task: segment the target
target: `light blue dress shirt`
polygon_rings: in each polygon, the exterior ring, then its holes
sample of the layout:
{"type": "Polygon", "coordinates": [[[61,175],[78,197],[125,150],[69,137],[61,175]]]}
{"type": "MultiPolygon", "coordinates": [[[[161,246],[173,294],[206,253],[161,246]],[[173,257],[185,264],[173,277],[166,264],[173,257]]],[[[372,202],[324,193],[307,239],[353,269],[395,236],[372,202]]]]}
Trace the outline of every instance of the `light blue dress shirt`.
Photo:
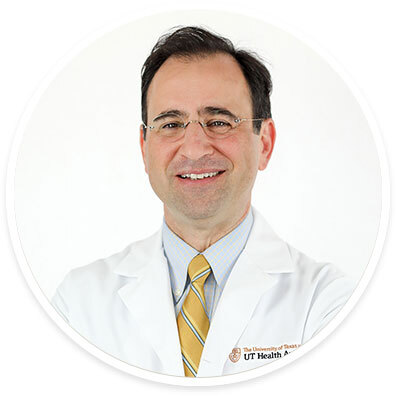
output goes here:
{"type": "Polygon", "coordinates": [[[253,224],[253,216],[251,208],[244,220],[233,230],[201,253],[192,247],[171,231],[164,220],[162,236],[163,244],[165,255],[168,261],[171,285],[174,300],[176,316],[178,314],[187,295],[190,287],[190,281],[187,272],[189,264],[194,257],[202,253],[212,268],[212,272],[205,282],[204,289],[208,315],[210,321],[214,313],[218,302],[229,275],[234,265],[246,244],[250,232],[253,224]]]}

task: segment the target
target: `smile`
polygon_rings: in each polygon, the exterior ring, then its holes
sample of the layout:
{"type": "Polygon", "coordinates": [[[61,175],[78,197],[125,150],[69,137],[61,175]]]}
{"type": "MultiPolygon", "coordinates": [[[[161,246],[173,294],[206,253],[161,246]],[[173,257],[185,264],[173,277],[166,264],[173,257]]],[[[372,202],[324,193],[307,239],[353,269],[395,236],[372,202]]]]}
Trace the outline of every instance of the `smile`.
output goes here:
{"type": "Polygon", "coordinates": [[[209,178],[216,176],[219,174],[225,172],[223,171],[217,171],[219,172],[215,172],[196,174],[183,174],[178,176],[184,179],[198,180],[202,179],[209,178]]]}

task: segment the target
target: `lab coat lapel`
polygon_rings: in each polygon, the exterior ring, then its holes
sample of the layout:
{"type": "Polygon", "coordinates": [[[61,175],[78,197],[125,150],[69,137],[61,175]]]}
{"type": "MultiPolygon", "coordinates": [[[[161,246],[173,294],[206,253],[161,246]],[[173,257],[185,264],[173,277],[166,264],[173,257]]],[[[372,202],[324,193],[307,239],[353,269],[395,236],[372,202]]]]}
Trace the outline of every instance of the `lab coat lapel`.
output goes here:
{"type": "Polygon", "coordinates": [[[276,283],[276,278],[270,273],[292,272],[294,268],[287,245],[276,236],[260,214],[253,210],[254,224],[247,244],[233,268],[222,294],[210,326],[200,364],[198,375],[202,377],[209,376],[218,376],[223,374],[223,367],[230,354],[248,325],[253,313],[263,294],[276,283]]]}
{"type": "Polygon", "coordinates": [[[133,316],[152,345],[153,349],[161,361],[164,374],[183,376],[184,372],[182,364],[178,333],[167,262],[162,249],[162,235],[160,231],[152,237],[135,244],[130,253],[118,266],[115,271],[120,275],[131,277],[130,281],[120,289],[118,293],[128,309],[133,316]]]}

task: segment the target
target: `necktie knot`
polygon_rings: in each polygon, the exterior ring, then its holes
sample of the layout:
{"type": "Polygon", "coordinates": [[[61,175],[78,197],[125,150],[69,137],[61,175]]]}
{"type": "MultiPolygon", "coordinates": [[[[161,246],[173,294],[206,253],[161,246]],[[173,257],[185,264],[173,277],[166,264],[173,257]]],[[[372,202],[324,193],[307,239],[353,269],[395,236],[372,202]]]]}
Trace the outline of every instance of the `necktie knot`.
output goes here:
{"type": "Polygon", "coordinates": [[[188,273],[192,284],[196,282],[202,285],[203,285],[206,279],[209,275],[211,271],[211,268],[209,264],[205,258],[202,254],[198,254],[200,255],[195,256],[190,263],[188,269],[188,273]]]}

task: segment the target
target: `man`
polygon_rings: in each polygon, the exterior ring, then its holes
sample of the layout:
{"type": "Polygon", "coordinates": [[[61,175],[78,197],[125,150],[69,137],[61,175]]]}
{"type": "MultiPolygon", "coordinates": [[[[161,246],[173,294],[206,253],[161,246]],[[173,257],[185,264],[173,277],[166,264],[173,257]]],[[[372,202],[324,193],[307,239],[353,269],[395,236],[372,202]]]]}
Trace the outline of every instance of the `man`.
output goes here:
{"type": "Polygon", "coordinates": [[[131,244],[122,252],[71,272],[57,290],[53,303],[66,320],[83,336],[101,349],[132,365],[165,374],[183,376],[216,376],[235,373],[261,366],[289,353],[311,338],[332,319],[346,301],[353,289],[348,281],[333,265],[316,263],[291,247],[277,237],[257,211],[251,207],[251,194],[257,172],[266,168],[271,157],[276,135],[270,107],[271,78],[267,69],[255,54],[235,49],[230,41],[197,27],[184,27],[162,37],[154,47],[142,70],[142,125],[140,131],[140,143],[145,168],[154,191],[164,204],[164,221],[162,229],[150,238],[131,244]]]}

